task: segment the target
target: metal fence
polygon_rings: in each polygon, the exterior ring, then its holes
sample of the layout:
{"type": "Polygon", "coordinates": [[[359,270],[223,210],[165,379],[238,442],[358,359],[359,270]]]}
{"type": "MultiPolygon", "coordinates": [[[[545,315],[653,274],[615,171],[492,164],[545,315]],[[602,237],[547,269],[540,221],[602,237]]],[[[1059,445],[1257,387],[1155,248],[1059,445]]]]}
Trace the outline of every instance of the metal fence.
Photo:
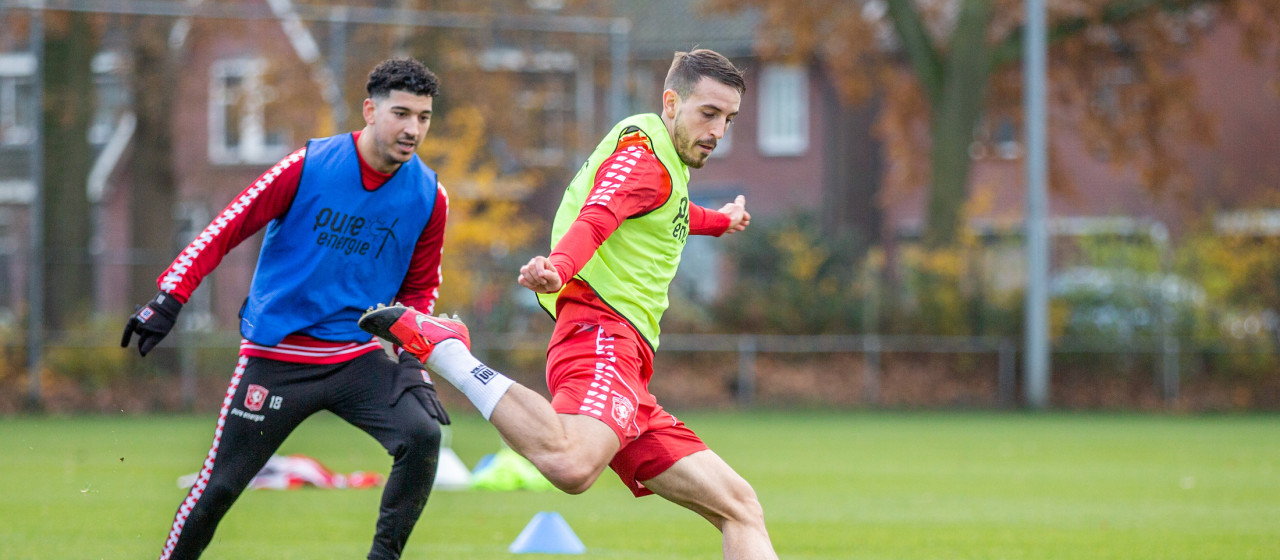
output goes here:
{"type": "MultiPolygon", "coordinates": [[[[792,363],[816,362],[820,370],[835,362],[845,368],[831,373],[845,389],[843,401],[816,394],[812,402],[831,402],[838,406],[850,404],[849,392],[856,393],[855,406],[895,406],[893,387],[901,391],[903,378],[892,378],[895,372],[924,364],[930,375],[917,383],[943,383],[949,376],[974,384],[968,395],[981,395],[961,406],[1016,408],[1028,405],[1019,391],[1027,382],[1019,365],[1021,350],[1015,337],[979,336],[724,334],[664,333],[657,359],[670,365],[696,363],[704,357],[728,356],[715,369],[714,376],[725,381],[718,403],[744,408],[779,405],[778,396],[761,390],[762,383],[777,388],[779,376],[792,375],[792,363]],[[977,361],[960,359],[964,356],[977,357],[977,361]]],[[[1094,372],[1104,378],[1124,378],[1139,382],[1143,400],[1171,405],[1183,397],[1195,398],[1203,386],[1183,388],[1186,381],[1214,377],[1203,375],[1203,359],[1234,353],[1275,361],[1276,350],[1233,349],[1174,338],[1121,341],[1057,340],[1051,349],[1056,363],[1075,363],[1072,367],[1055,368],[1054,385],[1094,372]],[[1127,359],[1136,366],[1126,370],[1113,366],[1127,359]],[[1087,363],[1105,361],[1108,367],[1091,369],[1087,363]]],[[[178,393],[184,409],[194,409],[200,387],[223,382],[241,338],[237,333],[220,329],[195,331],[179,328],[143,362],[154,371],[143,375],[128,365],[120,378],[144,388],[148,383],[134,383],[149,374],[170,381],[166,389],[178,393]]],[[[540,389],[539,377],[526,370],[541,369],[549,335],[543,332],[509,333],[474,332],[473,352],[499,369],[509,367],[526,383],[540,389]]],[[[71,350],[91,357],[106,357],[117,365],[128,362],[137,351],[120,349],[115,331],[58,333],[49,349],[71,350]]],[[[65,372],[45,370],[43,384],[56,379],[75,380],[65,372]]],[[[23,346],[21,340],[9,340],[3,349],[12,359],[23,346]]],[[[654,380],[670,381],[673,375],[665,372],[654,380]]],[[[29,396],[39,406],[40,393],[35,392],[29,396]]],[[[946,401],[926,405],[947,407],[946,401]]],[[[36,387],[42,382],[34,378],[30,383],[36,387]]]]}
{"type": "MultiPolygon", "coordinates": [[[[861,384],[869,404],[878,404],[882,373],[881,360],[885,353],[922,354],[986,354],[996,356],[997,400],[1002,407],[1017,406],[1016,385],[1017,345],[1012,337],[875,335],[787,335],[663,333],[659,353],[684,355],[714,353],[736,354],[735,401],[742,408],[756,405],[757,361],[761,354],[860,355],[863,364],[861,384]]],[[[193,403],[198,369],[196,351],[201,349],[234,348],[239,344],[239,335],[229,332],[195,332],[179,330],[167,344],[172,344],[178,353],[184,403],[193,403]]],[[[545,353],[548,338],[545,334],[499,333],[476,333],[472,337],[472,351],[482,359],[495,352],[545,353]]]]}

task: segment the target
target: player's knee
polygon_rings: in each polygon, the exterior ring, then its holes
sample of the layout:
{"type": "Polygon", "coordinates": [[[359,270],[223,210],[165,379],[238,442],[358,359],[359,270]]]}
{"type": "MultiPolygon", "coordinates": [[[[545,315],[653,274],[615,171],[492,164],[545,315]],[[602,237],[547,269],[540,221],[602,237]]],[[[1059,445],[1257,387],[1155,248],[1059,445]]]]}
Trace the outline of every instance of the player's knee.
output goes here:
{"type": "Polygon", "coordinates": [[[742,479],[730,485],[725,502],[726,506],[724,514],[725,520],[741,523],[763,525],[764,513],[757,495],[752,487],[742,479]]]}
{"type": "Polygon", "coordinates": [[[550,478],[553,485],[566,494],[575,495],[581,494],[591,487],[593,481],[589,481],[579,478],[570,479],[558,478],[550,478]]]}
{"type": "Polygon", "coordinates": [[[441,442],[441,430],[435,422],[419,423],[404,428],[402,433],[403,443],[402,453],[420,456],[436,456],[441,442]]]}
{"type": "Polygon", "coordinates": [[[222,482],[211,482],[204,488],[191,513],[192,517],[220,519],[229,509],[244,488],[222,482]]]}
{"type": "Polygon", "coordinates": [[[561,461],[552,465],[543,465],[540,469],[552,484],[565,493],[574,495],[583,493],[593,485],[599,474],[598,470],[589,465],[585,465],[579,462],[571,461],[561,461]]]}

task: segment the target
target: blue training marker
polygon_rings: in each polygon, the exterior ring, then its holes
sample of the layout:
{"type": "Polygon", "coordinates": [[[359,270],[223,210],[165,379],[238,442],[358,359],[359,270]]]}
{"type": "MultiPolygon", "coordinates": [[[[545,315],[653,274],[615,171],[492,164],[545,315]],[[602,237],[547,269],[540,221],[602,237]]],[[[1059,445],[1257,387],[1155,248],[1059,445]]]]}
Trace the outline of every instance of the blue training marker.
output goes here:
{"type": "Polygon", "coordinates": [[[586,550],[585,546],[569,526],[562,516],[556,512],[538,512],[509,547],[509,552],[514,553],[573,554],[583,554],[586,550]]]}

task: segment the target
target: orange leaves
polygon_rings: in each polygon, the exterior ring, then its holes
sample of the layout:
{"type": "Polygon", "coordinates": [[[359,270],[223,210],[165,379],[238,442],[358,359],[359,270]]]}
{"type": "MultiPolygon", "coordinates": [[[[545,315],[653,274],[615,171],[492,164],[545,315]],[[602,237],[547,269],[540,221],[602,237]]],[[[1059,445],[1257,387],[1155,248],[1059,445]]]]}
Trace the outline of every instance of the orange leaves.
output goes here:
{"type": "Polygon", "coordinates": [[[906,196],[928,182],[929,174],[929,154],[928,103],[913,76],[905,71],[884,70],[882,111],[875,125],[875,133],[884,144],[885,156],[885,189],[882,193],[882,202],[886,204],[906,196]]]}
{"type": "MultiPolygon", "coordinates": [[[[1280,0],[1049,0],[1051,133],[1054,143],[1078,137],[1093,158],[1130,172],[1150,191],[1178,193],[1194,183],[1191,154],[1217,142],[1218,119],[1204,99],[1218,85],[1202,82],[1205,53],[1213,45],[1238,35],[1240,49],[1255,63],[1268,64],[1280,72],[1280,0]]],[[[930,126],[939,120],[918,79],[911,79],[888,6],[906,6],[922,21],[933,47],[942,57],[957,40],[955,21],[964,0],[817,0],[805,3],[786,0],[721,0],[713,3],[722,10],[756,8],[763,18],[757,48],[762,57],[815,60],[828,70],[846,102],[859,103],[874,96],[882,107],[875,131],[886,146],[886,197],[892,198],[929,183],[930,126]]],[[[986,85],[984,117],[974,142],[987,142],[980,129],[996,122],[1014,123],[1021,137],[1023,87],[1020,60],[1024,12],[1022,0],[992,0],[993,18],[983,33],[991,46],[995,67],[986,85]]],[[[1271,77],[1270,89],[1280,96],[1280,77],[1271,77]]],[[[1055,177],[1069,177],[1071,170],[1052,169],[1055,177]]]]}
{"type": "Polygon", "coordinates": [[[854,2],[846,0],[814,0],[799,2],[780,0],[712,0],[710,10],[731,11],[753,8],[759,10],[761,17],[758,35],[755,39],[757,53],[764,59],[796,63],[817,59],[830,70],[845,101],[852,103],[862,102],[875,93],[881,58],[889,53],[883,48],[891,35],[882,2],[854,2]]]}
{"type": "Polygon", "coordinates": [[[419,154],[438,174],[449,195],[449,216],[445,244],[440,303],[441,309],[459,309],[491,300],[504,289],[514,285],[515,271],[503,269],[503,258],[529,243],[538,230],[536,221],[525,212],[522,201],[534,183],[527,175],[506,176],[499,171],[487,144],[491,134],[485,114],[477,106],[466,105],[453,108],[436,123],[419,154]]]}

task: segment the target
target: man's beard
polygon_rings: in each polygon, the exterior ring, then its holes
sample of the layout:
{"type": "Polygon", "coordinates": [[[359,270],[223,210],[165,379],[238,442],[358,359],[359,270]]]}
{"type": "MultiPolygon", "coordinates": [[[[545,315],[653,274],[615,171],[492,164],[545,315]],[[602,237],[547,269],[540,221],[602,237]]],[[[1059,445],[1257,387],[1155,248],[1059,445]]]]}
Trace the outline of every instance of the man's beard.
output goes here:
{"type": "Polygon", "coordinates": [[[697,143],[689,138],[687,131],[680,123],[678,119],[675,125],[674,143],[677,149],[677,153],[682,162],[686,164],[689,168],[699,169],[705,165],[708,154],[704,155],[697,152],[697,143]]]}

